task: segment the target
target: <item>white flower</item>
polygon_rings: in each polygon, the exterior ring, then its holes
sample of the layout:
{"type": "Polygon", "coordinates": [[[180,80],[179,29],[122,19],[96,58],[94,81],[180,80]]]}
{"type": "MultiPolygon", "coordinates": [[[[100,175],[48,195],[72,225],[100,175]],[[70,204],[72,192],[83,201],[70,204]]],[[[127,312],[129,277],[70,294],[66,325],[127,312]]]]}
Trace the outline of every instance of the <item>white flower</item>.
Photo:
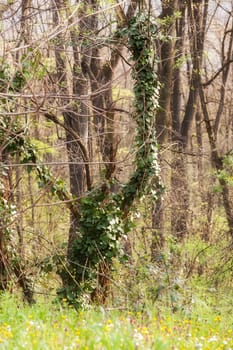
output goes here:
{"type": "Polygon", "coordinates": [[[196,342],[195,347],[195,349],[201,350],[203,346],[203,344],[198,342],[196,342]]]}
{"type": "Polygon", "coordinates": [[[213,336],[207,340],[209,341],[207,342],[215,342],[219,339],[215,336],[213,336]]]}

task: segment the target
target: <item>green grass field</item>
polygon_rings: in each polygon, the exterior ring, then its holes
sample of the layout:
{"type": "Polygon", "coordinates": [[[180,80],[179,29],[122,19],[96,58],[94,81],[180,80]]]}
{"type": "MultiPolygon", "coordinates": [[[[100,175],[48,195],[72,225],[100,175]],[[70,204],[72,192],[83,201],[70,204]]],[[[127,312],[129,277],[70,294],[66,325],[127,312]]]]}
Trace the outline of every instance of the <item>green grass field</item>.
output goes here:
{"type": "Polygon", "coordinates": [[[233,349],[233,315],[227,305],[218,308],[205,302],[198,300],[190,312],[178,311],[174,313],[167,309],[155,306],[147,307],[142,311],[132,312],[125,310],[118,310],[99,308],[93,308],[78,312],[68,306],[65,300],[62,305],[41,301],[31,307],[24,304],[14,297],[3,294],[0,298],[0,349],[12,350],[23,349],[38,349],[45,350],[49,349],[112,350],[123,349],[127,350],[134,349],[180,349],[201,349],[206,350],[210,349],[227,350],[233,349]]]}

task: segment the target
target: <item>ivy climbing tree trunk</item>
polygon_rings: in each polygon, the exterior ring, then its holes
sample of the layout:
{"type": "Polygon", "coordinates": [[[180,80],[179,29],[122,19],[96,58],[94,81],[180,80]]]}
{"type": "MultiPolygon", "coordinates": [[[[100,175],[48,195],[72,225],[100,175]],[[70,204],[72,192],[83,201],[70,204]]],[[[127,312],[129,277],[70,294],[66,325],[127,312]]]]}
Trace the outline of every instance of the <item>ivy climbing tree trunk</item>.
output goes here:
{"type": "Polygon", "coordinates": [[[79,207],[80,215],[78,237],[74,240],[68,264],[62,274],[69,275],[69,285],[59,291],[60,295],[67,298],[69,302],[78,306],[84,293],[88,293],[99,302],[105,302],[108,289],[106,285],[109,281],[113,258],[120,257],[120,245],[122,237],[129,232],[131,225],[130,213],[133,209],[133,203],[146,194],[152,195],[154,200],[160,197],[162,189],[159,176],[158,155],[157,141],[155,129],[155,116],[158,105],[159,88],[160,86],[154,68],[155,57],[152,48],[152,44],[157,29],[155,25],[146,14],[140,13],[132,18],[125,27],[118,30],[118,41],[127,42],[127,46],[131,54],[131,59],[133,63],[132,76],[134,80],[135,108],[133,117],[137,125],[137,134],[135,142],[136,153],[135,160],[135,170],[128,182],[119,193],[112,193],[105,179],[103,185],[94,189],[81,199],[79,207]]]}
{"type": "Polygon", "coordinates": [[[15,205],[13,198],[14,188],[12,178],[12,169],[8,167],[15,155],[19,156],[23,151],[23,147],[25,139],[22,133],[22,129],[18,128],[18,123],[12,118],[5,117],[1,119],[0,128],[0,162],[1,166],[0,191],[0,290],[9,290],[11,281],[16,277],[18,285],[22,288],[24,299],[31,304],[34,302],[33,295],[33,291],[30,279],[25,272],[25,265],[23,257],[14,243],[14,239],[17,230],[16,213],[18,208],[15,205]]]}
{"type": "Polygon", "coordinates": [[[30,36],[30,23],[31,0],[19,1],[20,10],[18,20],[19,24],[15,41],[15,52],[11,54],[10,65],[7,60],[8,56],[4,51],[1,60],[1,74],[1,92],[12,92],[12,98],[5,97],[1,97],[1,112],[2,114],[0,122],[0,154],[1,172],[0,209],[1,215],[0,232],[0,261],[1,289],[9,289],[9,282],[15,280],[22,289],[24,298],[29,303],[33,303],[33,290],[31,282],[26,272],[25,263],[25,259],[22,248],[23,242],[22,217],[20,216],[16,221],[16,213],[21,212],[21,201],[19,168],[14,173],[11,167],[7,166],[13,162],[20,162],[20,157],[25,139],[23,124],[14,111],[20,114],[22,100],[20,95],[25,87],[27,70],[25,63],[25,58],[28,53],[27,48],[30,36]],[[15,93],[18,97],[13,97],[15,93]],[[17,246],[14,242],[18,242],[17,246]]]}

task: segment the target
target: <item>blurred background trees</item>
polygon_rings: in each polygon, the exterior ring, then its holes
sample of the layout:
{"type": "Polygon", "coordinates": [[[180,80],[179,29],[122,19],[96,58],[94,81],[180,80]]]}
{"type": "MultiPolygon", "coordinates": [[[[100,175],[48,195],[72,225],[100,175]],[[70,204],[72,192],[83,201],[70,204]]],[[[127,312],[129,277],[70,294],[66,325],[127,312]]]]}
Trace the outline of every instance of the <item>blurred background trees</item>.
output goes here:
{"type": "MultiPolygon", "coordinates": [[[[214,270],[220,277],[223,266],[230,272],[231,253],[222,253],[231,243],[233,232],[232,176],[233,166],[232,70],[233,56],[233,9],[231,1],[194,0],[182,1],[103,1],[29,0],[25,1],[0,1],[1,26],[0,89],[0,160],[1,164],[0,199],[0,290],[20,285],[28,302],[33,302],[33,294],[52,291],[61,285],[66,258],[72,257],[72,248],[80,227],[80,203],[97,189],[110,200],[109,193],[117,194],[124,189],[135,169],[135,138],[138,126],[132,116],[135,112],[132,73],[134,65],[126,38],[120,38],[118,33],[127,28],[137,13],[146,13],[156,25],[158,32],[154,39],[153,48],[154,57],[153,66],[160,83],[159,106],[155,112],[161,174],[165,190],[162,197],[155,201],[148,194],[143,201],[132,202],[135,226],[127,236],[122,234],[121,243],[128,258],[123,267],[118,260],[114,260],[115,272],[106,278],[112,281],[113,297],[121,294],[119,290],[139,278],[152,281],[155,287],[151,293],[156,296],[168,285],[166,275],[170,267],[174,276],[184,280],[197,274],[209,277],[214,270]],[[113,281],[122,279],[118,290],[113,281]],[[210,262],[214,255],[216,261],[210,262]]],[[[99,276],[110,273],[101,269],[99,276]]]]}

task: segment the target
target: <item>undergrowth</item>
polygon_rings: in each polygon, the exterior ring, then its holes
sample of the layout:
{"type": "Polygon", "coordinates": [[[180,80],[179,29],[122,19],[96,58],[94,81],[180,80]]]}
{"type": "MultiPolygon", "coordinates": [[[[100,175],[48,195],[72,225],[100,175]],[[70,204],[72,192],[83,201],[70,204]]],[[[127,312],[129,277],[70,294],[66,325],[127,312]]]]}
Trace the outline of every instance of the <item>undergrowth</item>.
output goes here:
{"type": "Polygon", "coordinates": [[[69,307],[65,298],[62,303],[56,304],[48,300],[41,300],[31,307],[23,304],[17,297],[6,294],[0,295],[0,349],[14,350],[19,349],[83,349],[107,350],[130,349],[201,349],[205,350],[220,349],[229,350],[233,348],[233,316],[231,312],[232,304],[232,295],[219,295],[202,290],[196,290],[189,304],[189,311],[181,309],[175,311],[159,302],[152,304],[145,304],[142,311],[132,311],[128,309],[92,307],[78,312],[69,307]]]}

